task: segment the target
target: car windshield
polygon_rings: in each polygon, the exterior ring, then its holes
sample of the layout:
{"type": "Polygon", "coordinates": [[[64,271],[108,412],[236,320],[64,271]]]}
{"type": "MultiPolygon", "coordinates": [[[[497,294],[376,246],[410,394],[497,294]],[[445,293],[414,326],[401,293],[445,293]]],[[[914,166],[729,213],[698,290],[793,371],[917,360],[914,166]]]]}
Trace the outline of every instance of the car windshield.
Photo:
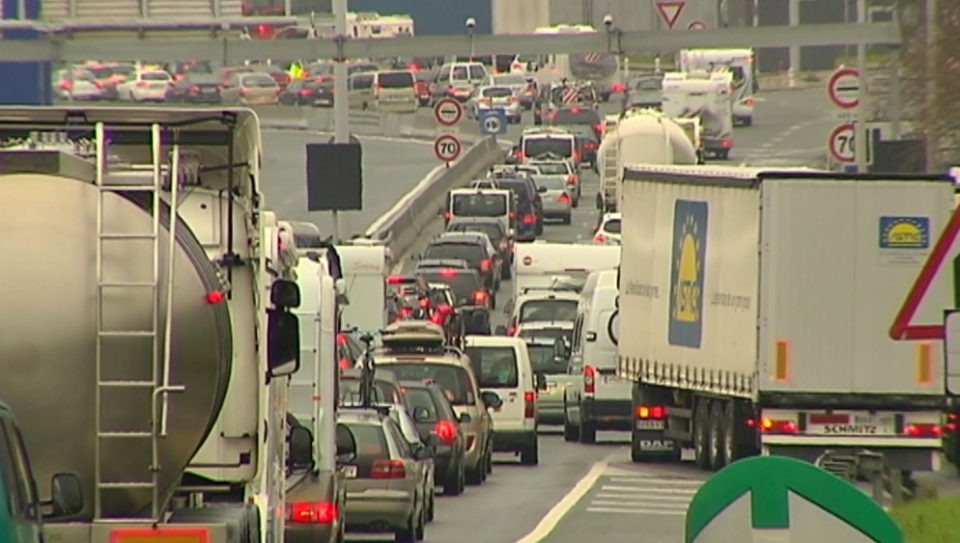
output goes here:
{"type": "Polygon", "coordinates": [[[559,157],[570,157],[573,153],[573,142],[571,137],[528,137],[524,139],[524,152],[525,156],[533,158],[548,155],[553,155],[559,157]]]}
{"type": "Polygon", "coordinates": [[[494,87],[490,88],[487,88],[482,91],[483,97],[490,98],[508,98],[512,96],[514,92],[510,89],[505,87],[494,87]]]}
{"type": "Polygon", "coordinates": [[[451,289],[457,301],[457,306],[468,305],[472,305],[472,302],[474,293],[481,289],[480,281],[476,272],[472,270],[436,269],[421,270],[418,274],[430,283],[442,283],[448,285],[451,289]]]}
{"type": "Polygon", "coordinates": [[[501,85],[528,85],[525,77],[521,75],[502,75],[500,76],[494,76],[493,80],[496,84],[501,85]]]}
{"type": "Polygon", "coordinates": [[[576,319],[578,300],[543,299],[541,300],[532,300],[522,303],[519,313],[519,323],[552,321],[550,322],[572,322],[576,319]]]}
{"type": "Polygon", "coordinates": [[[662,80],[658,78],[648,78],[637,80],[634,85],[634,90],[639,91],[660,91],[662,84],[662,80]]]}
{"type": "Polygon", "coordinates": [[[404,71],[399,72],[383,72],[378,75],[378,82],[381,88],[392,89],[413,87],[415,83],[415,79],[412,72],[404,71]]]}
{"type": "Polygon", "coordinates": [[[483,217],[498,217],[507,215],[507,197],[503,194],[455,194],[452,199],[452,213],[456,216],[483,217]]]}
{"type": "Polygon", "coordinates": [[[554,327],[550,328],[541,328],[527,329],[521,328],[518,334],[519,337],[525,339],[546,339],[552,341],[562,337],[567,339],[568,341],[572,341],[572,329],[554,327]]]}
{"type": "Polygon", "coordinates": [[[514,347],[488,346],[466,347],[466,353],[470,359],[472,368],[478,380],[478,384],[481,389],[488,388],[517,388],[519,379],[516,355],[514,347]]]}
{"type": "Polygon", "coordinates": [[[485,234],[490,238],[492,242],[497,243],[500,239],[504,237],[504,233],[500,225],[496,223],[454,223],[456,224],[451,224],[448,231],[455,232],[480,232],[485,234]]]}
{"type": "MultiPolygon", "coordinates": [[[[346,379],[341,377],[339,384],[339,401],[341,405],[350,406],[354,406],[361,405],[360,386],[360,379],[346,379]]],[[[374,401],[380,403],[395,403],[398,393],[391,383],[383,381],[375,381],[374,388],[374,401]]]]}
{"type": "Polygon", "coordinates": [[[603,231],[610,233],[619,234],[621,233],[621,219],[610,219],[603,224],[603,231]]]}
{"type": "Polygon", "coordinates": [[[537,163],[535,166],[540,173],[544,175],[566,175],[570,172],[566,163],[557,161],[559,162],[537,163]]]}
{"type": "Polygon", "coordinates": [[[423,260],[464,260],[468,262],[479,262],[485,256],[481,245],[473,243],[438,243],[429,245],[423,255],[423,260]]]}
{"type": "Polygon", "coordinates": [[[419,362],[414,364],[402,363],[388,365],[390,371],[396,375],[400,381],[431,381],[435,383],[444,391],[452,405],[473,405],[477,402],[471,379],[469,374],[464,368],[448,364],[440,364],[419,362]]]}
{"type": "Polygon", "coordinates": [[[533,370],[536,372],[548,375],[553,375],[566,373],[566,367],[567,365],[565,361],[555,361],[554,354],[554,349],[552,345],[534,344],[528,344],[527,348],[533,370]]]}
{"type": "Polygon", "coordinates": [[[555,175],[551,176],[538,176],[534,178],[534,181],[538,187],[542,187],[549,191],[562,191],[566,189],[566,180],[565,176],[560,176],[555,175]]]}

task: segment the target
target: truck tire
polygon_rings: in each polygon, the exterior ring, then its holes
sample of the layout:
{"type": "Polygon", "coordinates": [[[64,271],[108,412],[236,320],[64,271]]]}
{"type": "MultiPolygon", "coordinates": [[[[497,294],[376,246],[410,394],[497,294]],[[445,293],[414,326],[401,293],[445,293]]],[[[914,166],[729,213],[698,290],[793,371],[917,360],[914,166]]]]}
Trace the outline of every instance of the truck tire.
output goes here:
{"type": "Polygon", "coordinates": [[[742,455],[740,442],[741,436],[737,431],[738,425],[736,421],[736,401],[728,401],[723,410],[723,422],[722,426],[723,432],[723,451],[725,460],[728,465],[740,459],[742,455]]]}
{"type": "Polygon", "coordinates": [[[725,424],[724,415],[726,402],[715,400],[711,402],[709,422],[708,451],[709,453],[709,466],[711,470],[718,471],[722,469],[727,463],[724,445],[726,441],[725,432],[725,424]]]}
{"type": "Polygon", "coordinates": [[[709,432],[710,414],[708,401],[705,399],[698,399],[692,422],[693,428],[693,433],[692,437],[695,456],[695,462],[698,467],[705,470],[709,469],[708,436],[709,432]]]}

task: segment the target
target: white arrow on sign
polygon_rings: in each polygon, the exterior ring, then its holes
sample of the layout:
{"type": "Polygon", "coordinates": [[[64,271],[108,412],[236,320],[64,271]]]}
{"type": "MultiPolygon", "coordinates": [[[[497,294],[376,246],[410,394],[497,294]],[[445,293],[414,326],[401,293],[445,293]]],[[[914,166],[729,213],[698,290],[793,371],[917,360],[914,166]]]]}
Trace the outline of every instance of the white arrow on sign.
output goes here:
{"type": "Polygon", "coordinates": [[[828,97],[835,106],[844,109],[851,109],[856,108],[859,104],[860,91],[859,84],[859,74],[858,70],[851,68],[840,68],[834,72],[828,80],[827,89],[828,97]]]}
{"type": "Polygon", "coordinates": [[[434,108],[434,115],[437,122],[444,126],[451,126],[455,125],[461,120],[463,113],[463,109],[460,103],[454,99],[447,98],[438,101],[434,108]]]}
{"type": "Polygon", "coordinates": [[[487,116],[484,120],[484,127],[487,132],[492,133],[498,133],[501,128],[500,119],[496,116],[487,116]]]}
{"type": "Polygon", "coordinates": [[[850,163],[855,162],[856,158],[855,135],[855,128],[853,124],[849,123],[845,123],[837,126],[831,133],[828,142],[828,149],[832,158],[838,162],[843,163],[850,163]]]}
{"type": "Polygon", "coordinates": [[[455,137],[449,134],[445,134],[437,137],[434,143],[434,149],[436,157],[444,162],[453,162],[458,158],[462,150],[461,142],[455,137]]]}

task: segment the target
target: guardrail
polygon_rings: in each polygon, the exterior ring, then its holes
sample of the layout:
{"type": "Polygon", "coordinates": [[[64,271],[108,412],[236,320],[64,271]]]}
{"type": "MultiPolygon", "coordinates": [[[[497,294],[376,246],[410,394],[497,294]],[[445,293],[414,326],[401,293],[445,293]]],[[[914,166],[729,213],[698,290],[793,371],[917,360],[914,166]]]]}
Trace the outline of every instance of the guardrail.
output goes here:
{"type": "Polygon", "coordinates": [[[473,145],[454,163],[436,168],[390,210],[383,215],[368,228],[365,237],[383,240],[390,249],[394,260],[398,262],[402,260],[443,210],[446,195],[449,190],[465,185],[482,174],[493,165],[504,158],[505,152],[493,137],[486,137],[473,145]]]}

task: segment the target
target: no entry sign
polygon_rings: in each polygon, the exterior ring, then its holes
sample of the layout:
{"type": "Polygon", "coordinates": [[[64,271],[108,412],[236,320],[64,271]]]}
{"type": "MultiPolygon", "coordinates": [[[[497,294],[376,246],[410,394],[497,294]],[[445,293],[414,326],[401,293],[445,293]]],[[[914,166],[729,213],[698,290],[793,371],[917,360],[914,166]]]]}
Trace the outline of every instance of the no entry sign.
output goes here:
{"type": "Polygon", "coordinates": [[[860,90],[858,70],[851,68],[842,68],[835,71],[828,80],[827,89],[828,98],[835,106],[844,109],[855,109],[859,104],[860,90]]]}

